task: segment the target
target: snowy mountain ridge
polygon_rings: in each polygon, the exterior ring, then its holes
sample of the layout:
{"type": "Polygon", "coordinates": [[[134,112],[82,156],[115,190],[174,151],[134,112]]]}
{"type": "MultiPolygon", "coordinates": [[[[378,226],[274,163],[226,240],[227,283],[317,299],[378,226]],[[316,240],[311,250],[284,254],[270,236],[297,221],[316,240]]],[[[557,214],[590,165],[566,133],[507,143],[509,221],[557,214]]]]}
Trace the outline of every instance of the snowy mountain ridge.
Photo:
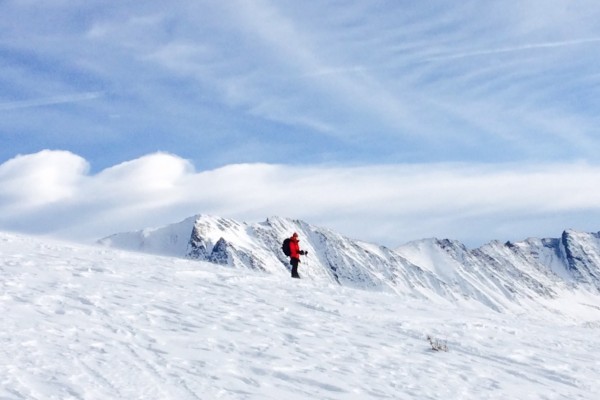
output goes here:
{"type": "Polygon", "coordinates": [[[289,274],[288,260],[280,249],[281,242],[293,232],[298,232],[301,238],[301,248],[308,251],[308,256],[303,258],[300,271],[302,278],[353,287],[391,291],[416,298],[439,299],[451,302],[476,302],[496,310],[506,309],[515,304],[522,305],[559,297],[564,291],[600,292],[600,233],[585,233],[568,230],[558,239],[530,239],[515,243],[494,241],[472,251],[460,242],[446,239],[427,239],[411,242],[393,250],[385,247],[350,239],[330,230],[313,226],[302,221],[273,217],[261,223],[249,224],[229,219],[203,215],[198,215],[165,227],[112,235],[99,241],[103,245],[129,250],[207,261],[229,267],[250,269],[276,274],[289,274]]]}

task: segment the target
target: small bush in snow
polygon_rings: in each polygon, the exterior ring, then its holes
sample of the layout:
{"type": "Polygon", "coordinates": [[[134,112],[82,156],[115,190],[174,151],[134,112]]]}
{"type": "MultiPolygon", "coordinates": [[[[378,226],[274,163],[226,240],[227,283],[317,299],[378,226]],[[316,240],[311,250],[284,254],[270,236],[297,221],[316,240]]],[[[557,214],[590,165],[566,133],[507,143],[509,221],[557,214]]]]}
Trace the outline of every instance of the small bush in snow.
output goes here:
{"type": "Polygon", "coordinates": [[[446,341],[442,341],[433,337],[429,335],[428,334],[427,339],[431,346],[432,350],[437,351],[443,351],[447,353],[448,349],[446,341]]]}

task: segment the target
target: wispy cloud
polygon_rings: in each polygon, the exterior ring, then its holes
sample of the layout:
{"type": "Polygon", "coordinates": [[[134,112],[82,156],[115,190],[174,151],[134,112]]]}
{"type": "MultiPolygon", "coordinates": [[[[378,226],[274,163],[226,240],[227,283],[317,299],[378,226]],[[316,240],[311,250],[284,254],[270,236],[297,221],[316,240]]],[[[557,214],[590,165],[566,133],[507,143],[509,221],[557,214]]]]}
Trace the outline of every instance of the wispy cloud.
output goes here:
{"type": "Polygon", "coordinates": [[[75,103],[93,100],[100,98],[104,96],[104,92],[86,92],[88,93],[83,93],[63,95],[39,98],[8,102],[0,103],[0,111],[5,111],[31,108],[64,104],[71,103],[75,103]]]}
{"type": "MultiPolygon", "coordinates": [[[[450,6],[444,2],[376,5],[330,1],[293,3],[263,0],[250,2],[172,2],[169,7],[152,0],[143,6],[123,3],[109,7],[67,7],[65,3],[47,4],[41,13],[29,5],[2,4],[0,11],[9,18],[30,23],[7,26],[0,49],[11,49],[1,69],[0,87],[6,98],[28,99],[0,102],[0,112],[22,111],[17,122],[0,121],[3,131],[35,131],[51,125],[83,133],[93,126],[123,140],[114,142],[114,161],[128,153],[124,148],[131,144],[190,155],[190,143],[207,150],[202,158],[236,163],[236,158],[285,163],[292,148],[314,154],[317,159],[355,160],[356,154],[370,154],[359,161],[398,161],[406,158],[388,154],[397,147],[413,161],[470,160],[502,161],[540,157],[539,142],[543,142],[548,159],[591,158],[600,148],[592,127],[597,125],[598,103],[592,92],[596,83],[593,50],[600,38],[595,16],[600,16],[600,8],[586,0],[584,12],[560,0],[508,6],[469,1],[450,6]],[[111,102],[99,101],[77,113],[68,110],[51,116],[53,124],[24,116],[25,111],[43,106],[85,101],[103,96],[98,87],[111,93],[111,102]],[[280,152],[257,152],[251,158],[243,143],[233,139],[242,133],[265,146],[287,146],[280,152]],[[322,147],[302,143],[286,144],[277,133],[290,131],[324,139],[322,147]],[[55,31],[41,14],[63,22],[55,31]],[[66,23],[75,11],[84,15],[78,24],[66,23]],[[46,93],[75,93],[71,95],[39,96],[46,93]],[[122,115],[119,122],[101,115],[122,115]],[[217,144],[223,139],[231,143],[227,149],[217,144]],[[567,123],[571,137],[564,134],[567,123]],[[134,140],[127,131],[137,132],[134,140]]],[[[87,139],[91,155],[98,141],[87,139]]]]}
{"type": "Polygon", "coordinates": [[[327,226],[355,238],[392,245],[428,236],[442,236],[461,239],[472,245],[491,239],[520,239],[532,235],[556,236],[564,228],[594,229],[590,215],[600,216],[600,190],[596,184],[600,178],[600,167],[583,164],[566,164],[489,166],[478,164],[399,165],[360,167],[338,167],[328,166],[298,167],[264,164],[240,164],[198,172],[190,162],[177,156],[163,153],[152,154],[111,167],[93,175],[89,175],[89,164],[79,156],[68,152],[46,151],[17,157],[0,165],[0,229],[14,229],[35,233],[54,233],[74,239],[94,239],[118,231],[139,229],[171,223],[197,213],[207,213],[256,222],[273,215],[301,218],[315,224],[327,226]]]}
{"type": "Polygon", "coordinates": [[[600,38],[586,38],[580,39],[563,41],[539,43],[535,43],[517,46],[508,47],[466,51],[462,51],[453,52],[432,57],[425,61],[439,61],[481,56],[498,54],[522,52],[530,50],[559,48],[564,47],[579,46],[587,44],[596,44],[600,43],[600,38]]]}
{"type": "MultiPolygon", "coordinates": [[[[537,155],[536,141],[553,142],[557,153],[576,145],[572,152],[599,147],[584,119],[593,117],[575,118],[576,110],[568,109],[559,97],[566,89],[575,92],[586,89],[575,73],[581,65],[566,58],[573,55],[561,51],[570,50],[586,53],[586,46],[598,44],[598,35],[585,38],[533,42],[524,45],[502,46],[507,43],[522,43],[529,40],[524,34],[529,16],[524,11],[516,15],[513,9],[487,9],[471,4],[451,8],[430,9],[428,14],[419,7],[401,10],[412,17],[427,17],[414,22],[394,8],[361,7],[341,13],[317,12],[317,7],[286,8],[275,2],[264,1],[245,5],[233,21],[240,30],[254,38],[268,58],[265,71],[268,76],[257,74],[250,76],[237,94],[257,115],[280,122],[317,121],[322,123],[303,126],[310,129],[323,124],[332,128],[321,132],[335,135],[342,140],[370,134],[400,146],[416,137],[422,137],[424,146],[428,141],[446,142],[448,151],[455,151],[467,142],[481,147],[493,141],[495,146],[507,147],[507,153],[537,155]],[[553,124],[538,124],[549,115],[556,121],[570,120],[571,140],[556,132],[553,124]],[[298,76],[299,81],[281,80],[282,71],[298,76]],[[533,60],[531,50],[556,49],[552,54],[537,53],[533,60]],[[562,90],[547,91],[557,79],[561,80],[562,90]],[[480,58],[492,55],[497,56],[491,62],[480,58]],[[516,52],[528,56],[515,59],[516,52]],[[513,31],[514,19],[520,22],[513,31]],[[483,34],[492,30],[496,35],[483,34]],[[475,50],[446,50],[470,48],[475,50]]],[[[539,32],[550,31],[561,14],[536,13],[539,32]]],[[[564,22],[576,17],[569,13],[564,22]]],[[[566,35],[582,33],[562,31],[566,35]]]]}

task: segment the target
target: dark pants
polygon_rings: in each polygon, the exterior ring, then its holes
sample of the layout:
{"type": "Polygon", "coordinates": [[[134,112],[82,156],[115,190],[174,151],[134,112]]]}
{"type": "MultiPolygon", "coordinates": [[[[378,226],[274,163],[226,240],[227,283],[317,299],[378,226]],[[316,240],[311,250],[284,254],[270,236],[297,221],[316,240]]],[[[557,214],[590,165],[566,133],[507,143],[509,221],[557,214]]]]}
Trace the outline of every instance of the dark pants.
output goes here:
{"type": "Polygon", "coordinates": [[[299,261],[299,259],[293,258],[290,261],[291,266],[292,264],[291,277],[294,278],[299,278],[298,271],[297,272],[299,261]]]}

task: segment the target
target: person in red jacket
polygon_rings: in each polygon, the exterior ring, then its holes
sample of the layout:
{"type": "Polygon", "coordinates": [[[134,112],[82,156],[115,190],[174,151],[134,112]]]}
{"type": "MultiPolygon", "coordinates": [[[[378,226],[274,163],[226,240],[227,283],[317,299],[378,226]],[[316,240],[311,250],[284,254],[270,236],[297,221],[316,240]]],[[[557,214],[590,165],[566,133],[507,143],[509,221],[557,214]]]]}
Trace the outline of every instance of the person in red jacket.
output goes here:
{"type": "Polygon", "coordinates": [[[300,262],[300,255],[305,255],[308,253],[300,249],[299,244],[298,234],[294,232],[290,240],[290,264],[292,265],[291,276],[293,278],[300,278],[297,269],[300,262]]]}

